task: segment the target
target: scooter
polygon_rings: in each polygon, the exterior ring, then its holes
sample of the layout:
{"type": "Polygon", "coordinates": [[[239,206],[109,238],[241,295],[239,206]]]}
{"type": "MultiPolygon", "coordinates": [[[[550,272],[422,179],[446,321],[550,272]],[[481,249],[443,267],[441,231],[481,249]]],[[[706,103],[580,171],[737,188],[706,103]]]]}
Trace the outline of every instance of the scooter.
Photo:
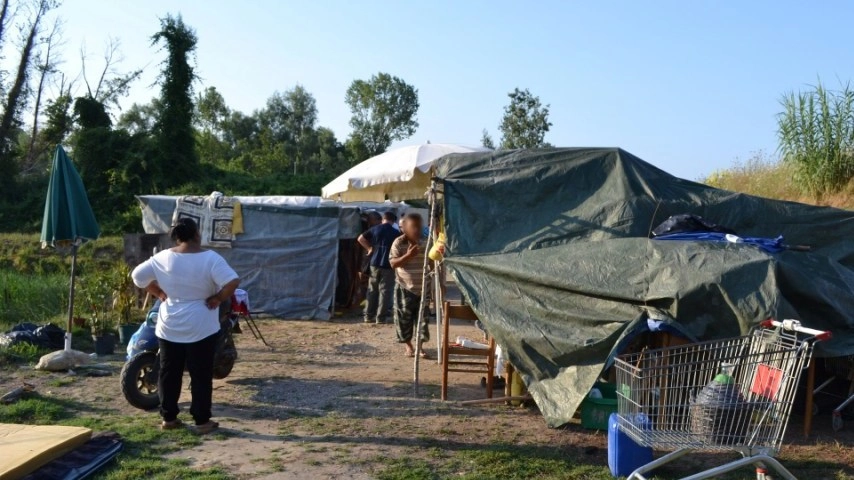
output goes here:
{"type": "MultiPolygon", "coordinates": [[[[157,300],[147,315],[146,320],[128,343],[128,359],[122,369],[120,378],[122,393],[130,405],[143,410],[151,410],[159,407],[158,380],[160,363],[157,338],[154,334],[161,300],[157,300]]],[[[220,324],[221,328],[215,351],[213,374],[214,379],[225,379],[231,372],[238,355],[232,333],[239,333],[238,315],[231,311],[231,302],[225,302],[220,307],[220,324]]]]}

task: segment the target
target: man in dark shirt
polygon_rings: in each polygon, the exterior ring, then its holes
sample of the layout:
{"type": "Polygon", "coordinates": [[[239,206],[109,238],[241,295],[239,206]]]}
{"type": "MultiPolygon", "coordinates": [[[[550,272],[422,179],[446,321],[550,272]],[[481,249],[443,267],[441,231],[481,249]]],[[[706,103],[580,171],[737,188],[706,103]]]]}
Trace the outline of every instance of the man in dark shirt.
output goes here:
{"type": "Polygon", "coordinates": [[[389,256],[391,245],[401,233],[393,227],[397,220],[396,215],[391,212],[385,212],[382,223],[373,227],[358,237],[358,242],[370,254],[370,273],[366,306],[364,312],[364,323],[370,323],[374,321],[378,324],[384,324],[391,311],[391,306],[395,281],[395,274],[389,262],[389,256]]]}

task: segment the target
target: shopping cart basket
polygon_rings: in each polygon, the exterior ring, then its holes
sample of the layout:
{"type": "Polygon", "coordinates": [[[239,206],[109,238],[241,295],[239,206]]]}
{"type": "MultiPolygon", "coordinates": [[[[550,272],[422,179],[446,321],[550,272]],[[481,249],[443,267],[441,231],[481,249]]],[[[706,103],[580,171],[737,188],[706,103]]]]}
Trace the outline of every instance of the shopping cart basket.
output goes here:
{"type": "Polygon", "coordinates": [[[637,469],[629,478],[643,480],[645,474],[692,451],[736,451],[743,455],[741,459],[686,477],[691,480],[709,478],[752,464],[760,468],[773,468],[782,478],[796,480],[774,457],[781,446],[801,373],[809,364],[815,342],[830,338],[830,333],[801,327],[796,320],[774,321],[769,319],[746,336],[644,351],[617,357],[615,365],[618,400],[618,420],[620,429],[639,444],[672,452],[637,469]]]}

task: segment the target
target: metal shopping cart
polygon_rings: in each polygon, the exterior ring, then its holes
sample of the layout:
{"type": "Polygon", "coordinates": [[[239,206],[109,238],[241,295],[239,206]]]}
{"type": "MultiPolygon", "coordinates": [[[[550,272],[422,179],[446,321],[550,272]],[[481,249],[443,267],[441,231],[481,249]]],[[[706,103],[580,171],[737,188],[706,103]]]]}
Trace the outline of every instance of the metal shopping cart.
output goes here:
{"type": "Polygon", "coordinates": [[[638,444],[672,452],[635,470],[628,478],[644,480],[647,473],[694,451],[737,451],[743,458],[683,478],[689,480],[710,478],[749,465],[755,465],[758,473],[769,467],[786,479],[797,479],[773,457],[778,452],[787,426],[797,386],[802,372],[809,364],[815,342],[831,338],[830,333],[802,327],[796,320],[775,321],[769,319],[746,336],[644,351],[620,356],[615,360],[619,428],[638,444]]]}

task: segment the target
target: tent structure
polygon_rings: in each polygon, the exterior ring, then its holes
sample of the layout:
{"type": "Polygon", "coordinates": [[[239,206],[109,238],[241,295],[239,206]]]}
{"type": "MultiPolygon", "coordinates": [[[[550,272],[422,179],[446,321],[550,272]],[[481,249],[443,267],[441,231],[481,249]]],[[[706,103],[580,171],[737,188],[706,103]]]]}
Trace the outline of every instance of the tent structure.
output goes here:
{"type": "Polygon", "coordinates": [[[431,169],[434,161],[446,154],[489,151],[488,149],[450,144],[432,144],[428,143],[393,149],[359,163],[322,188],[322,194],[324,198],[347,202],[360,201],[382,202],[387,199],[398,201],[422,199],[431,181],[431,169]]]}
{"type": "MultiPolygon", "coordinates": [[[[404,204],[388,202],[343,204],[313,197],[261,196],[257,197],[236,197],[241,204],[244,231],[232,244],[232,248],[216,249],[241,276],[241,287],[249,292],[252,309],[282,318],[297,319],[329,319],[335,300],[337,286],[353,273],[339,260],[343,243],[353,244],[362,230],[360,214],[363,209],[404,211],[408,207],[404,204]]],[[[165,234],[169,232],[178,196],[144,195],[137,197],[142,209],[143,230],[150,234],[165,234]]]]}
{"type": "Polygon", "coordinates": [[[445,263],[469,303],[524,377],[549,426],[558,426],[569,421],[587,392],[612,359],[635,334],[651,329],[670,328],[695,341],[740,335],[765,318],[797,318],[810,327],[833,331],[833,340],[819,344],[818,355],[839,356],[854,353],[854,212],[766,199],[724,191],[677,178],[620,149],[549,149],[543,150],[448,155],[437,162],[436,173],[443,198],[447,254],[445,263]],[[742,236],[783,237],[786,244],[811,246],[810,252],[788,250],[771,254],[749,244],[695,241],[663,241],[649,238],[652,229],[673,214],[691,213],[732,229],[742,236]]]}

